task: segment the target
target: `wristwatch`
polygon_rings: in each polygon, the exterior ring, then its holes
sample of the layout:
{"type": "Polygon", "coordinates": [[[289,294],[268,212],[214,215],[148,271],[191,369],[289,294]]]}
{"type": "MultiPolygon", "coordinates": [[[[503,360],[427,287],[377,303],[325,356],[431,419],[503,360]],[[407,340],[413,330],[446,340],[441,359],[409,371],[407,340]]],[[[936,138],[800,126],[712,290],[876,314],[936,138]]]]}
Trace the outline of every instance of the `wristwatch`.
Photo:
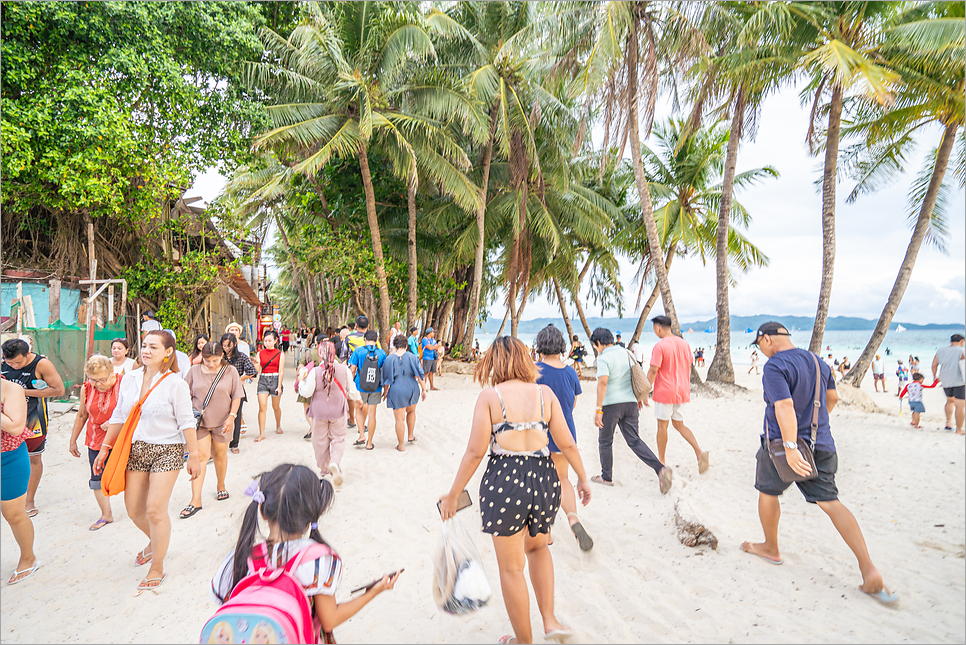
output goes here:
{"type": "Polygon", "coordinates": [[[789,450],[797,450],[798,446],[796,442],[790,442],[787,441],[783,442],[784,449],[785,448],[789,450]]]}

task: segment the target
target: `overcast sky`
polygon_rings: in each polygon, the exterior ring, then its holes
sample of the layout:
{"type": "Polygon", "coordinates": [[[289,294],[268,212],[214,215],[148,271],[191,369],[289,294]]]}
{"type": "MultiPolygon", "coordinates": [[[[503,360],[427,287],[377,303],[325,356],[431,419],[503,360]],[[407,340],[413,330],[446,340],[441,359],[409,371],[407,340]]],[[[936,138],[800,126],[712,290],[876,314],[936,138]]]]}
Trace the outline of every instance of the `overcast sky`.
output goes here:
{"type": "MultiPolygon", "coordinates": [[[[735,194],[754,219],[746,235],[771,259],[768,266],[735,276],[739,284],[730,291],[731,315],[814,315],[821,280],[822,246],[820,186],[814,184],[821,175],[822,157],[811,157],[804,142],[808,119],[808,107],[799,106],[797,91],[790,89],[769,98],[762,108],[756,140],[741,142],[737,172],[765,165],[774,166],[781,175],[735,194]]],[[[909,171],[891,187],[847,205],[845,201],[853,185],[847,180],[837,186],[836,229],[837,250],[830,315],[879,318],[910,240],[908,188],[927,151],[939,144],[941,129],[935,126],[924,131],[909,171]]],[[[916,323],[962,323],[966,317],[966,196],[959,190],[949,208],[949,235],[946,254],[927,244],[920,251],[912,278],[895,320],[916,323]]],[[[680,320],[684,322],[715,317],[715,275],[712,257],[704,267],[699,258],[675,258],[669,280],[680,320]]],[[[621,260],[624,289],[624,317],[634,316],[636,260],[627,258],[621,260]]],[[[200,174],[189,194],[199,194],[208,202],[222,190],[225,180],[216,170],[200,174]]],[[[526,305],[525,319],[560,315],[556,303],[540,297],[526,305]]],[[[490,316],[502,319],[505,309],[502,299],[490,306],[490,316]]],[[[588,315],[615,316],[617,310],[586,309],[588,315]]],[[[654,314],[662,310],[659,299],[654,314]]]]}

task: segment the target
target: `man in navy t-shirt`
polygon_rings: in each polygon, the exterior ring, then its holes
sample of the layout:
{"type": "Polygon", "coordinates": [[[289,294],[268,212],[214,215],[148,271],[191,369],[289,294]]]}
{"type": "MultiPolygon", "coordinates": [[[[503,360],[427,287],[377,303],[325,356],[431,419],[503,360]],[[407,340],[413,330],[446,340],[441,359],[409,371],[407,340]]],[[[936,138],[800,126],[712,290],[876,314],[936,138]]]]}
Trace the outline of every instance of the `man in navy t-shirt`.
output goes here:
{"type": "Polygon", "coordinates": [[[756,488],[759,492],[759,514],[765,537],[764,543],[743,542],[742,549],[776,565],[783,563],[778,547],[778,527],[780,515],[779,497],[790,484],[781,479],[768,451],[767,440],[782,439],[788,466],[801,477],[811,475],[811,469],[798,447],[802,442],[809,444],[813,451],[817,473],[814,478],[796,483],[808,502],[817,504],[827,514],[858,560],[863,579],[861,589],[883,603],[894,602],[899,599],[885,588],[882,577],[871,561],[860,527],[852,514],[838,499],[834,476],[837,469],[837,456],[830,429],[829,413],[838,400],[832,369],[810,352],[795,347],[786,328],[777,322],[768,322],[759,327],[755,343],[768,359],[763,369],[763,385],[766,407],[761,446],[757,454],[756,488]],[[811,446],[812,424],[817,378],[821,379],[818,398],[819,410],[815,443],[811,446]]]}

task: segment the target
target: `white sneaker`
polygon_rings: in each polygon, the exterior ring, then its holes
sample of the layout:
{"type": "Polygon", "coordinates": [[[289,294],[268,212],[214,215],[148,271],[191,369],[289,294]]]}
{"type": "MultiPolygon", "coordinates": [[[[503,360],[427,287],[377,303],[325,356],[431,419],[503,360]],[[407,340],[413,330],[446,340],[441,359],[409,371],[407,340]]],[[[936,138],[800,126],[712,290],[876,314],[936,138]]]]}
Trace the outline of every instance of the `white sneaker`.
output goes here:
{"type": "Polygon", "coordinates": [[[333,463],[329,467],[329,474],[331,475],[333,484],[336,485],[341,485],[343,482],[343,477],[342,472],[340,468],[337,464],[333,463]]]}

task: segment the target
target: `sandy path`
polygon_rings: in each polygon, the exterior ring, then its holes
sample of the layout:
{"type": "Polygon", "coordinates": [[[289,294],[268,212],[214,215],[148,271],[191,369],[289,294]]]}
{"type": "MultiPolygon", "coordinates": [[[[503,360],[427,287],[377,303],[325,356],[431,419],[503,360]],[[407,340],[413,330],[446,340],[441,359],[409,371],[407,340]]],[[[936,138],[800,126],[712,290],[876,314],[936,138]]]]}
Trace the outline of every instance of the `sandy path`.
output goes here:
{"type": "MultiPolygon", "coordinates": [[[[580,552],[561,518],[555,546],[557,616],[577,630],[577,642],[963,642],[966,637],[964,554],[964,439],[934,429],[942,420],[941,405],[927,394],[927,430],[911,431],[905,417],[836,410],[832,423],[840,458],[838,482],[842,499],[862,524],[875,563],[902,598],[899,608],[886,608],[863,596],[855,560],[820,509],[805,503],[794,487],[783,499],[782,541],[785,566],[775,568],[738,551],[742,539],[760,539],[753,480],[762,409],[759,381],[743,376],[739,381],[758,390],[716,399],[698,399],[689,407],[687,421],[712,457],[712,469],[699,478],[691,449],[673,432],[667,457],[676,474],[671,495],[661,497],[654,474],[637,461],[619,438],[615,442],[615,488],[594,487],[594,498],[580,517],[597,544],[590,553],[580,552]],[[721,542],[718,550],[685,547],[676,539],[673,508],[681,497],[721,542]]],[[[250,432],[242,440],[242,453],[229,459],[229,501],[215,502],[213,468],[209,466],[203,511],[187,521],[175,518],[166,569],[170,576],[159,592],[134,598],[134,589],[144,573],[132,560],[146,540],[125,517],[122,499],[114,499],[115,523],[93,534],[86,529],[98,514],[87,485],[88,464],[67,454],[71,414],[57,420],[50,434],[38,504],[36,551],[44,565],[26,582],[2,589],[2,642],[196,642],[201,626],[216,608],[208,600],[208,579],[236,539],[239,521],[248,501],[241,493],[254,474],[287,460],[315,467],[311,445],[301,439],[307,428],[290,387],[283,398],[283,434],[254,445],[256,411],[251,404],[245,410],[250,432]]],[[[396,589],[381,596],[335,633],[341,642],[494,642],[510,629],[502,601],[492,544],[481,532],[476,506],[482,466],[469,486],[475,508],[459,515],[476,539],[495,595],[487,608],[462,619],[442,614],[432,601],[430,552],[439,538],[435,499],[450,486],[464,448],[469,420],[479,390],[465,377],[447,375],[418,411],[417,442],[403,454],[395,452],[390,411],[380,408],[374,452],[349,447],[343,464],[347,479],[322,522],[323,533],[346,562],[338,597],[383,572],[406,567],[396,589]]],[[[590,473],[599,472],[595,429],[592,424],[594,382],[586,382],[576,410],[578,442],[590,473]]],[[[19,555],[7,524],[0,528],[0,570],[7,579],[19,555]]],[[[189,500],[188,478],[183,474],[169,508],[173,518],[189,500]]],[[[653,448],[655,422],[647,409],[642,416],[642,435],[653,448]]],[[[538,640],[541,622],[534,602],[530,604],[538,640]]],[[[897,405],[891,395],[879,395],[881,405],[897,405]]]]}

